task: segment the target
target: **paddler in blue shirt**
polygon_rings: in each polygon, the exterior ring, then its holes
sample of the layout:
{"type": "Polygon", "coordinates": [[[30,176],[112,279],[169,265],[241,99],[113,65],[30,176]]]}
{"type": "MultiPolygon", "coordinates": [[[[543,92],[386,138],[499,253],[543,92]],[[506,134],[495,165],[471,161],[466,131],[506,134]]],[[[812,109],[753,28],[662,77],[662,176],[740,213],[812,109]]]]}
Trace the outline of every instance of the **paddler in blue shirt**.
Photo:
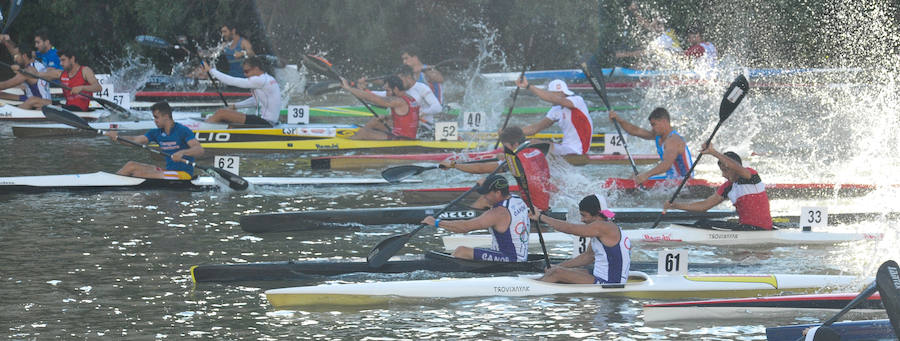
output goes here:
{"type": "Polygon", "coordinates": [[[528,217],[529,208],[523,199],[509,193],[509,184],[505,177],[493,173],[478,184],[476,191],[491,203],[492,208],[478,217],[467,220],[457,220],[445,221],[429,216],[422,221],[423,224],[430,225],[457,233],[464,233],[477,230],[487,229],[492,235],[492,245],[490,249],[460,246],[453,252],[453,256],[458,258],[502,262],[523,262],[528,260],[528,244],[530,232],[530,221],[528,217]]]}
{"type": "Polygon", "coordinates": [[[660,158],[661,162],[648,171],[642,172],[634,176],[635,185],[639,186],[649,179],[660,180],[683,178],[691,168],[692,162],[692,156],[684,140],[674,129],[671,125],[669,112],[665,109],[658,107],[651,112],[648,118],[651,128],[649,130],[638,127],[619,117],[615,111],[609,110],[609,116],[610,120],[618,122],[621,126],[629,134],[643,139],[655,141],[657,152],[660,158]]]}
{"type": "Polygon", "coordinates": [[[118,136],[117,131],[109,131],[105,133],[115,142],[120,138],[126,139],[139,144],[145,145],[151,142],[159,144],[159,150],[172,155],[166,158],[166,165],[165,169],[152,165],[131,161],[125,164],[116,174],[127,176],[155,179],[186,180],[193,178],[193,166],[183,161],[193,162],[194,158],[201,156],[204,151],[191,129],[173,121],[171,106],[166,102],[160,102],[154,104],[151,108],[155,123],[158,128],[149,130],[145,135],[137,136],[118,136]]]}
{"type": "Polygon", "coordinates": [[[587,238],[591,241],[586,251],[575,257],[545,270],[545,274],[540,280],[553,283],[592,284],[625,283],[629,275],[630,265],[630,254],[631,244],[629,239],[623,235],[622,230],[613,221],[615,214],[609,210],[605,197],[598,195],[589,195],[581,200],[579,208],[583,224],[575,224],[553,218],[545,215],[539,210],[531,214],[530,218],[546,224],[559,231],[587,238]],[[593,264],[593,271],[589,272],[582,267],[593,264]]]}
{"type": "Polygon", "coordinates": [[[414,72],[414,76],[417,82],[422,83],[430,87],[433,93],[441,104],[443,102],[443,86],[444,78],[441,73],[432,66],[423,63],[419,58],[419,51],[415,48],[411,46],[407,46],[401,50],[401,57],[403,64],[410,66],[414,72]]]}

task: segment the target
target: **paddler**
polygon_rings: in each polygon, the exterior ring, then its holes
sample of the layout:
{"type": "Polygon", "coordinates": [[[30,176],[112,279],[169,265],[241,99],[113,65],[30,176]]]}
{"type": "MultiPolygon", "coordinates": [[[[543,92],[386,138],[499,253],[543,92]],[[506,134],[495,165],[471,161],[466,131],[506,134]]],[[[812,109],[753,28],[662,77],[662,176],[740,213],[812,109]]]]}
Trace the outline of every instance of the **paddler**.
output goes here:
{"type": "Polygon", "coordinates": [[[711,155],[718,159],[718,166],[727,181],[718,188],[714,193],[704,200],[690,203],[673,203],[665,202],[663,213],[670,209],[678,209],[695,212],[704,212],[724,201],[728,198],[734,205],[739,217],[738,223],[715,220],[700,220],[695,225],[702,227],[745,231],[762,230],[773,230],[773,222],[770,210],[770,205],[765,186],[756,170],[743,166],[739,155],[730,151],[721,154],[710,143],[701,153],[711,155]]]}
{"type": "Polygon", "coordinates": [[[204,152],[203,148],[196,138],[194,133],[188,128],[174,121],[172,117],[172,110],[168,102],[159,102],[150,107],[157,128],[149,130],[146,134],[138,136],[119,136],[116,131],[109,131],[105,133],[114,141],[121,139],[127,139],[133,142],[145,145],[151,142],[158,144],[161,151],[172,155],[166,158],[166,165],[165,169],[152,165],[131,161],[125,164],[116,174],[142,178],[181,180],[193,179],[193,166],[184,162],[185,160],[193,162],[194,158],[201,156],[204,152]]]}
{"type": "MultiPolygon", "coordinates": [[[[23,101],[17,106],[24,109],[34,109],[42,107],[44,102],[51,100],[49,84],[46,80],[28,77],[20,73],[18,73],[11,78],[0,83],[0,90],[16,87],[24,86],[25,95],[16,95],[5,93],[0,93],[0,98],[23,101]]],[[[36,59],[33,54],[33,50],[26,45],[19,49],[22,53],[16,56],[15,61],[19,67],[31,73],[35,74],[47,71],[45,65],[36,59]]]]}
{"type": "Polygon", "coordinates": [[[571,154],[582,155],[589,151],[593,132],[592,121],[586,103],[582,97],[574,94],[561,79],[556,79],[550,82],[545,90],[532,86],[524,77],[516,79],[516,84],[520,88],[529,90],[541,99],[554,104],[543,119],[537,122],[521,128],[526,136],[533,135],[557,123],[563,133],[562,143],[552,143],[551,153],[558,155],[567,155],[571,154]]]}
{"type": "MultiPolygon", "coordinates": [[[[45,28],[41,28],[36,31],[34,35],[34,50],[35,58],[37,59],[47,67],[50,68],[62,69],[59,55],[57,49],[52,46],[49,35],[49,31],[45,28]]],[[[19,50],[8,34],[0,34],[0,40],[6,47],[9,53],[14,56],[21,54],[26,52],[19,50]]]]}
{"type": "Polygon", "coordinates": [[[251,97],[237,103],[233,103],[227,108],[218,109],[211,117],[207,118],[206,122],[222,122],[273,127],[278,124],[282,107],[280,87],[276,79],[265,70],[263,59],[257,56],[244,59],[242,67],[243,73],[248,78],[237,78],[221,72],[211,67],[207,62],[200,67],[202,71],[211,75],[225,84],[251,90],[251,97]],[[238,108],[256,108],[256,115],[248,115],[236,110],[238,108]]]}
{"type": "MultiPolygon", "coordinates": [[[[531,202],[540,210],[549,210],[550,193],[557,190],[550,182],[550,174],[549,165],[544,152],[541,147],[549,147],[548,145],[540,143],[535,144],[520,151],[515,156],[513,152],[517,149],[527,140],[522,128],[515,126],[509,126],[501,132],[499,139],[505,151],[496,157],[500,160],[506,160],[507,165],[518,165],[513,169],[520,169],[527,179],[531,196],[531,202]]],[[[486,174],[492,172],[498,165],[491,162],[465,163],[457,163],[453,161],[445,161],[440,164],[442,169],[457,169],[464,172],[476,174],[486,174]]],[[[482,196],[472,206],[476,208],[484,208],[491,207],[490,202],[482,196]]],[[[519,170],[513,173],[519,177],[519,170]]]]}
{"type": "Polygon", "coordinates": [[[580,201],[579,208],[583,224],[571,223],[542,214],[541,210],[532,213],[530,218],[547,225],[559,231],[591,239],[586,251],[575,257],[546,269],[541,281],[557,283],[588,284],[626,283],[629,275],[631,242],[613,220],[615,214],[609,210],[605,197],[598,195],[588,195],[580,201]],[[593,272],[588,271],[582,267],[593,264],[593,272]]]}
{"type": "Polygon", "coordinates": [[[477,230],[487,229],[491,233],[493,246],[489,249],[460,246],[452,253],[456,258],[503,262],[522,262],[527,261],[528,253],[528,244],[530,233],[530,221],[528,217],[529,209],[524,200],[518,196],[510,194],[508,181],[501,175],[493,174],[480,181],[476,191],[480,194],[489,202],[492,208],[475,218],[467,220],[455,220],[445,221],[429,216],[424,219],[422,223],[451,231],[457,233],[464,233],[477,230]]]}
{"type": "MultiPolygon", "coordinates": [[[[90,67],[81,65],[78,60],[75,54],[69,51],[58,51],[60,62],[63,69],[48,68],[43,72],[36,73],[36,75],[47,79],[59,79],[60,84],[72,89],[63,89],[63,96],[65,99],[65,104],[61,105],[65,110],[85,112],[89,110],[90,98],[81,94],[90,95],[94,92],[100,92],[102,88],[93,71],[90,67]]],[[[34,98],[33,106],[39,108],[53,103],[50,99],[34,98]]],[[[21,68],[17,65],[12,65],[11,68],[15,73],[21,68]]]]}
{"type": "MultiPolygon", "coordinates": [[[[429,86],[416,81],[414,77],[415,73],[411,67],[407,65],[403,65],[399,69],[396,74],[402,81],[405,88],[404,92],[414,99],[420,106],[419,126],[417,136],[420,139],[433,139],[434,127],[434,115],[440,113],[443,109],[441,103],[437,98],[429,86]]],[[[372,93],[381,96],[385,96],[387,91],[372,91],[372,93]]],[[[357,81],[357,86],[367,83],[366,78],[362,78],[357,81]]]]}
{"type": "Polygon", "coordinates": [[[444,81],[442,74],[432,66],[423,63],[419,58],[419,51],[415,48],[411,46],[406,46],[401,51],[401,59],[403,64],[411,67],[414,73],[413,76],[417,82],[427,85],[432,91],[440,103],[443,103],[443,89],[442,84],[444,81]]]}
{"type": "Polygon", "coordinates": [[[224,24],[220,29],[222,39],[226,45],[222,52],[228,63],[229,67],[227,74],[232,77],[239,78],[247,77],[242,69],[242,62],[255,55],[250,41],[242,37],[238,29],[234,25],[224,24]]]}
{"type": "Polygon", "coordinates": [[[647,140],[654,140],[661,162],[648,171],[642,172],[634,176],[635,185],[640,185],[649,179],[660,180],[683,178],[691,168],[692,163],[691,154],[684,140],[674,129],[671,125],[669,112],[665,108],[658,107],[653,110],[648,117],[651,129],[647,130],[636,126],[619,117],[615,111],[609,110],[609,116],[610,120],[618,122],[628,134],[647,140]]]}
{"type": "Polygon", "coordinates": [[[363,127],[358,130],[351,138],[359,140],[413,140],[417,138],[420,108],[418,102],[404,91],[405,88],[401,79],[396,76],[390,76],[385,79],[384,89],[386,96],[380,96],[359,88],[352,87],[346,79],[342,79],[342,88],[350,92],[355,96],[361,99],[390,109],[390,118],[393,124],[392,129],[382,117],[374,117],[363,127]]]}

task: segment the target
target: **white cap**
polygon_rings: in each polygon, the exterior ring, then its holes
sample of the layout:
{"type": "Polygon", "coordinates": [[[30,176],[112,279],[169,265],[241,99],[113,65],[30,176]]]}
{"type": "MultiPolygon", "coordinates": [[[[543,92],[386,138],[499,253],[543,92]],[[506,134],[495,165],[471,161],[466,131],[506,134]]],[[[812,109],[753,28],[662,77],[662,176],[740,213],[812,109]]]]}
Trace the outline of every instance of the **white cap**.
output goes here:
{"type": "Polygon", "coordinates": [[[559,79],[555,79],[548,84],[547,89],[548,91],[557,92],[562,92],[565,94],[570,96],[574,94],[573,92],[569,90],[565,82],[559,79]]]}

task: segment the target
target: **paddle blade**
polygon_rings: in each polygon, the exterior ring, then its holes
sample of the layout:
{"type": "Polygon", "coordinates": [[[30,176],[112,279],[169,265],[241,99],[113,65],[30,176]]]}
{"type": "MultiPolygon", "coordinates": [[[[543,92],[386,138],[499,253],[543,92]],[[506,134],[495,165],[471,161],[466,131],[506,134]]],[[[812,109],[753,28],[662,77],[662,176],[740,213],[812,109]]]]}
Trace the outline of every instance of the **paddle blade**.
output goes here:
{"type": "Polygon", "coordinates": [[[382,266],[394,255],[401,249],[402,249],[411,237],[413,235],[424,226],[420,226],[412,232],[404,234],[392,236],[382,241],[371,250],[367,257],[367,263],[370,268],[378,268],[382,266]]]}
{"type": "Polygon", "coordinates": [[[325,74],[329,76],[334,76],[340,78],[332,68],[332,64],[323,57],[308,54],[303,56],[304,63],[308,67],[321,73],[325,74]]]}
{"type": "Polygon", "coordinates": [[[604,104],[607,108],[610,111],[610,107],[607,95],[607,91],[603,74],[602,68],[597,60],[595,56],[591,56],[586,61],[582,63],[582,69],[586,77],[594,88],[604,104]]]}
{"type": "Polygon", "coordinates": [[[307,95],[314,96],[322,95],[323,94],[336,91],[341,89],[341,83],[333,80],[317,82],[306,87],[305,91],[307,95]]]}
{"type": "Polygon", "coordinates": [[[112,101],[101,98],[92,97],[92,99],[111,112],[125,117],[125,118],[130,117],[130,110],[112,101]]]}
{"type": "Polygon", "coordinates": [[[208,171],[212,171],[214,176],[218,180],[225,181],[229,187],[235,190],[241,191],[245,190],[250,186],[247,180],[233,173],[221,168],[213,167],[197,167],[208,171]]]}
{"type": "Polygon", "coordinates": [[[733,112],[743,99],[749,90],[749,84],[746,78],[741,74],[732,82],[725,94],[720,106],[720,110],[719,115],[720,121],[726,120],[733,112]]]}
{"type": "Polygon", "coordinates": [[[158,48],[163,48],[163,49],[172,47],[173,46],[163,39],[155,36],[145,35],[140,35],[135,38],[138,43],[142,45],[147,46],[158,48]]]}
{"type": "Polygon", "coordinates": [[[85,120],[71,112],[63,108],[51,105],[47,105],[42,108],[42,112],[47,119],[68,125],[76,128],[95,131],[85,120]]]}
{"type": "Polygon", "coordinates": [[[10,0],[10,4],[8,14],[3,28],[1,33],[5,34],[11,26],[12,23],[19,13],[21,9],[24,0],[10,0]]]}
{"type": "Polygon", "coordinates": [[[412,176],[420,174],[425,171],[430,169],[434,169],[439,166],[426,167],[414,165],[404,165],[402,166],[397,166],[386,169],[381,173],[384,179],[391,183],[397,183],[412,176]]]}
{"type": "Polygon", "coordinates": [[[895,335],[900,335],[900,268],[896,262],[891,260],[884,263],[880,266],[876,276],[876,281],[881,298],[883,304],[887,313],[894,331],[895,335]]]}

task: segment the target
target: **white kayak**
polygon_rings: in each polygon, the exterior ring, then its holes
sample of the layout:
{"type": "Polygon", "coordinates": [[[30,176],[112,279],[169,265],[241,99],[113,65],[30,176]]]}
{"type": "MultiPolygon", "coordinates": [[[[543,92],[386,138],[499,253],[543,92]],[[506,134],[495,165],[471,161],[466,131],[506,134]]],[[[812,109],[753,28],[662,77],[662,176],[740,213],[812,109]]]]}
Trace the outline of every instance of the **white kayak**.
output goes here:
{"type": "MultiPolygon", "coordinates": [[[[359,129],[354,125],[332,124],[280,124],[275,127],[266,128],[238,126],[230,125],[226,123],[207,123],[200,117],[201,113],[189,113],[175,112],[172,117],[176,122],[185,126],[196,133],[201,142],[222,142],[223,138],[231,139],[222,133],[247,134],[270,136],[266,140],[278,140],[272,136],[304,138],[329,138],[338,136],[338,130],[359,129]],[[215,136],[206,136],[213,132],[215,136]]],[[[21,123],[12,125],[13,136],[21,138],[39,137],[94,136],[94,132],[78,129],[65,124],[55,123],[37,123],[27,124],[21,123]]],[[[135,121],[99,122],[89,123],[92,128],[107,131],[144,131],[157,128],[154,121],[135,121]]]]}
{"type": "Polygon", "coordinates": [[[788,293],[814,292],[852,287],[862,283],[859,277],[851,276],[809,275],[783,274],[774,275],[764,274],[666,275],[650,275],[632,270],[627,284],[602,285],[592,284],[570,284],[548,283],[537,280],[538,275],[426,280],[415,280],[342,284],[327,284],[267,290],[265,294],[270,303],[277,308],[283,308],[314,305],[355,305],[378,304],[394,300],[510,296],[539,296],[567,294],[626,297],[648,299],[667,299],[733,297],[747,297],[788,293]]]}
{"type": "MultiPolygon", "coordinates": [[[[39,176],[0,177],[0,192],[18,192],[60,190],[117,190],[140,189],[184,189],[193,190],[208,189],[218,185],[214,178],[205,176],[198,177],[192,180],[178,180],[148,179],[124,176],[100,171],[95,173],[39,176]]],[[[389,184],[386,180],[378,178],[346,178],[324,177],[320,178],[302,177],[244,177],[252,185],[277,186],[317,186],[340,185],[374,185],[389,184]]],[[[413,183],[422,182],[419,180],[409,180],[404,182],[413,183]]]]}
{"type": "MultiPolygon", "coordinates": [[[[799,229],[783,229],[764,231],[734,231],[706,229],[676,224],[672,224],[665,228],[653,229],[631,229],[623,230],[623,234],[634,244],[645,243],[673,245],[680,244],[696,244],[724,246],[729,245],[798,245],[831,244],[854,241],[878,241],[883,239],[883,233],[840,233],[809,231],[803,231],[799,229]]],[[[455,250],[458,246],[481,247],[491,247],[491,235],[483,234],[456,234],[443,237],[444,246],[446,250],[455,250]]],[[[581,237],[559,232],[542,233],[546,243],[577,243],[581,249],[587,245],[586,239],[581,237]]],[[[530,247],[539,247],[539,239],[535,232],[529,238],[530,247]]]]}
{"type": "MultiPolygon", "coordinates": [[[[0,102],[0,120],[46,120],[46,118],[40,110],[31,110],[23,109],[13,105],[0,102]]],[[[105,110],[100,109],[87,112],[75,112],[76,115],[86,120],[96,120],[106,116],[110,113],[105,110]]]]}

